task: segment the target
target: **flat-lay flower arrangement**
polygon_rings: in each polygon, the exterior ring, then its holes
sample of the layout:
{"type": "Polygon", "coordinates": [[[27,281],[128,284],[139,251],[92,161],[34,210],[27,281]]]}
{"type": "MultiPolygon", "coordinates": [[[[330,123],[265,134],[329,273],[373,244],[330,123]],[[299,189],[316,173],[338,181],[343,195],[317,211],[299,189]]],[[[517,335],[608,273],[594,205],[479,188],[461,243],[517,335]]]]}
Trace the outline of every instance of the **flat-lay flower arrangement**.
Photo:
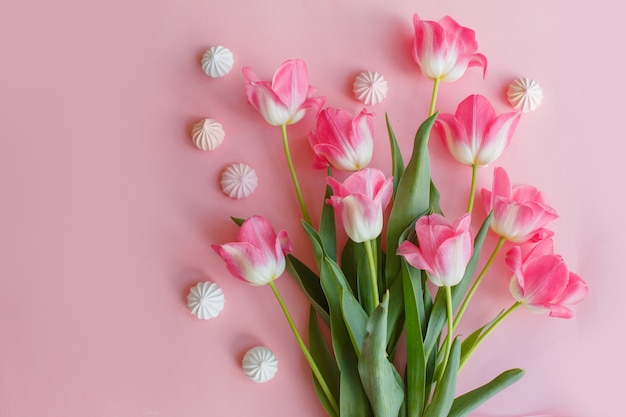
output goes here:
{"type": "Polygon", "coordinates": [[[433,81],[429,115],[415,135],[412,153],[405,164],[391,125],[387,122],[392,159],[390,177],[369,165],[374,148],[373,115],[364,110],[355,117],[345,110],[324,106],[325,100],[310,86],[305,62],[296,59],[284,62],[269,82],[261,79],[248,67],[243,70],[248,101],[268,123],[279,128],[288,166],[302,214],[302,227],[310,242],[316,265],[306,265],[295,256],[286,230],[278,231],[259,213],[235,221],[241,227],[234,242],[212,246],[234,276],[253,285],[271,287],[312,371],[315,390],[328,416],[418,417],[466,416],[492,396],[522,378],[523,371],[515,368],[493,376],[490,382],[460,395],[456,391],[457,376],[472,354],[503,321],[521,306],[554,317],[569,318],[574,314],[568,306],[583,300],[588,290],[583,280],[569,269],[553,248],[552,232],[545,227],[558,216],[534,186],[513,185],[504,168],[495,168],[492,188],[476,192],[476,171],[497,159],[511,141],[522,112],[536,105],[532,81],[522,80],[511,98],[517,110],[497,116],[487,97],[472,94],[460,103],[454,114],[437,113],[436,104],[440,83],[457,81],[470,66],[486,70],[487,58],[479,52],[474,32],[446,16],[438,22],[422,20],[415,15],[413,55],[423,76],[433,81]],[[307,110],[317,112],[317,121],[308,138],[315,156],[314,167],[328,169],[324,207],[319,219],[310,218],[291,157],[287,127],[302,120],[307,110]],[[446,218],[439,204],[439,191],[431,179],[428,142],[432,132],[442,139],[454,160],[471,167],[471,179],[468,171],[467,213],[458,218],[446,218]],[[511,306],[463,338],[456,330],[489,268],[497,257],[502,255],[510,271],[511,306]],[[274,281],[286,271],[299,284],[311,303],[307,345],[301,336],[274,281]],[[483,266],[479,258],[488,232],[500,237],[483,266]],[[487,217],[474,215],[475,200],[484,204],[487,217]],[[337,170],[353,172],[341,182],[334,175],[337,170]],[[342,229],[349,239],[342,249],[338,244],[342,229]],[[406,357],[396,358],[396,352],[402,342],[406,357]],[[331,344],[326,342],[324,326],[329,328],[331,344]],[[506,242],[512,242],[510,251],[500,251],[506,242]]]}

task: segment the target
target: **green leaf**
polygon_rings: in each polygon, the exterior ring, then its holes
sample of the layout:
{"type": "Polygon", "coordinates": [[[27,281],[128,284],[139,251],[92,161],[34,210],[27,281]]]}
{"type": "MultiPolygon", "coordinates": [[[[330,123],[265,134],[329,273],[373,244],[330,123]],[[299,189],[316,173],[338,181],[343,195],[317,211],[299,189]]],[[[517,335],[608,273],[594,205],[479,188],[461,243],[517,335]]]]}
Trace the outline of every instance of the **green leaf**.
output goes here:
{"type": "Polygon", "coordinates": [[[400,262],[399,257],[395,255],[397,250],[399,238],[402,233],[410,224],[416,213],[422,213],[430,208],[430,186],[431,182],[430,171],[430,164],[427,144],[429,135],[437,114],[429,118],[421,125],[416,134],[411,158],[399,181],[388,224],[387,237],[387,260],[385,270],[385,276],[387,280],[387,289],[400,273],[400,262]]]}
{"type": "Polygon", "coordinates": [[[239,226],[240,226],[244,223],[246,219],[236,217],[232,216],[230,217],[233,222],[239,226]]]}
{"type": "Polygon", "coordinates": [[[374,311],[367,322],[367,332],[364,338],[361,353],[358,362],[358,369],[363,386],[376,417],[397,417],[404,400],[404,388],[400,378],[395,368],[387,358],[386,345],[387,321],[389,295],[387,292],[382,301],[374,311]]]}
{"type": "Polygon", "coordinates": [[[419,306],[422,302],[421,277],[412,277],[406,261],[403,261],[402,274],[402,278],[404,293],[405,314],[406,326],[406,347],[407,363],[406,367],[407,417],[420,417],[423,411],[426,399],[426,361],[422,336],[420,310],[419,306]]]}
{"type": "MultiPolygon", "coordinates": [[[[311,306],[309,317],[309,350],[319,370],[329,387],[332,394],[335,398],[339,398],[340,394],[340,377],[339,370],[320,330],[315,311],[311,306]]],[[[330,402],[315,377],[313,377],[314,387],[319,399],[329,416],[334,417],[339,417],[336,413],[330,402]]]]}
{"type": "Polygon", "coordinates": [[[303,220],[301,223],[312,245],[314,255],[316,264],[318,271],[321,271],[322,267],[323,260],[325,256],[324,244],[321,238],[318,233],[313,227],[303,220]]]}
{"type": "MultiPolygon", "coordinates": [[[[469,261],[462,279],[456,286],[452,287],[452,305],[455,312],[468,290],[476,270],[483,244],[488,231],[492,215],[491,213],[485,220],[482,225],[474,240],[474,248],[473,253],[469,261]]],[[[437,293],[427,327],[427,332],[425,338],[425,347],[427,354],[433,349],[445,324],[447,319],[445,293],[442,286],[437,293]]]]}
{"type": "Polygon", "coordinates": [[[457,337],[453,343],[449,359],[443,376],[437,384],[431,401],[424,413],[424,417],[447,417],[454,400],[457,376],[459,368],[461,342],[457,337]]]}
{"type": "Polygon", "coordinates": [[[329,306],[321,286],[320,279],[316,274],[303,263],[292,255],[287,255],[286,269],[303,291],[315,309],[320,315],[326,324],[329,324],[329,306]]]}
{"type": "Polygon", "coordinates": [[[437,188],[431,179],[430,186],[430,207],[433,211],[443,215],[443,213],[440,206],[440,194],[437,188]]]}
{"type": "Polygon", "coordinates": [[[389,120],[388,114],[385,114],[386,124],[388,132],[390,143],[392,162],[392,174],[394,179],[393,194],[393,198],[395,199],[396,192],[400,178],[401,178],[404,171],[404,164],[400,150],[394,133],[389,120]]]}
{"type": "Polygon", "coordinates": [[[486,328],[490,326],[497,320],[501,317],[505,310],[502,310],[489,322],[484,325],[473,332],[462,342],[461,353],[461,364],[464,363],[467,355],[471,354],[476,343],[486,328]]]}
{"type": "Polygon", "coordinates": [[[389,308],[388,315],[387,338],[387,351],[391,360],[393,360],[399,339],[402,334],[404,326],[404,316],[405,312],[404,307],[404,298],[402,280],[400,279],[396,279],[389,290],[389,308]]]}
{"type": "Polygon", "coordinates": [[[356,354],[359,356],[360,354],[363,338],[365,336],[368,317],[366,313],[356,299],[351,293],[340,288],[342,314],[351,340],[356,354]]]}
{"type": "Polygon", "coordinates": [[[447,417],[467,417],[470,413],[496,394],[516,382],[524,375],[524,371],[520,369],[511,369],[501,374],[488,383],[456,398],[447,417]]]}
{"type": "MultiPolygon", "coordinates": [[[[336,240],[335,217],[333,207],[326,203],[326,201],[332,194],[332,190],[330,186],[327,186],[325,194],[324,203],[322,211],[319,230],[319,234],[323,243],[324,250],[329,257],[334,260],[337,260],[336,240]]],[[[329,165],[328,170],[328,175],[332,177],[332,170],[329,165]]]]}
{"type": "Polygon", "coordinates": [[[359,253],[363,249],[360,245],[349,239],[348,240],[343,249],[341,256],[341,267],[352,290],[355,294],[359,294],[358,285],[358,276],[367,266],[367,261],[365,257],[359,253]]]}

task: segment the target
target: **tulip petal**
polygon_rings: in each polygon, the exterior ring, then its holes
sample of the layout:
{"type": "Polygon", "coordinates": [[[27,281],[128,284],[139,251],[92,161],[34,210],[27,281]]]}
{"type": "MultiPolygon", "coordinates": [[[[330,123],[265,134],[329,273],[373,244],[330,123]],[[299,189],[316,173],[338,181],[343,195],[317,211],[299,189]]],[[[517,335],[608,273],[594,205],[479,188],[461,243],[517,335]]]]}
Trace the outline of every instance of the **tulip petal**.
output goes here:
{"type": "Polygon", "coordinates": [[[434,272],[431,267],[431,263],[427,262],[424,258],[419,248],[415,245],[409,241],[405,241],[398,247],[397,254],[398,255],[404,256],[408,263],[418,269],[427,271],[429,274],[434,272]]]}
{"type": "Polygon", "coordinates": [[[560,295],[566,287],[569,280],[569,273],[561,257],[556,255],[544,256],[525,266],[523,274],[523,282],[520,283],[524,293],[524,301],[529,304],[546,305],[550,303],[560,295]]]}
{"type": "Polygon", "coordinates": [[[434,126],[437,130],[444,144],[455,160],[466,165],[470,166],[474,164],[474,153],[471,148],[468,136],[464,125],[460,123],[454,115],[450,114],[440,114],[435,122],[434,126]]]}
{"type": "Polygon", "coordinates": [[[476,163],[480,166],[485,166],[492,162],[499,157],[510,143],[520,118],[520,112],[510,112],[495,117],[487,126],[485,132],[483,132],[482,141],[477,153],[476,163]]]}
{"type": "Polygon", "coordinates": [[[270,125],[279,126],[287,124],[291,116],[288,108],[280,99],[267,82],[263,81],[251,82],[246,85],[246,92],[249,103],[257,110],[270,125]]]}
{"type": "Polygon", "coordinates": [[[579,302],[584,298],[585,298],[588,292],[588,288],[586,284],[581,277],[574,273],[570,272],[569,275],[569,281],[566,288],[560,296],[556,298],[553,302],[560,304],[575,304],[579,302]]]}
{"type": "Polygon", "coordinates": [[[253,285],[265,285],[275,278],[275,263],[263,252],[246,242],[234,242],[221,245],[212,245],[213,249],[220,255],[225,262],[228,270],[234,276],[253,285]]]}

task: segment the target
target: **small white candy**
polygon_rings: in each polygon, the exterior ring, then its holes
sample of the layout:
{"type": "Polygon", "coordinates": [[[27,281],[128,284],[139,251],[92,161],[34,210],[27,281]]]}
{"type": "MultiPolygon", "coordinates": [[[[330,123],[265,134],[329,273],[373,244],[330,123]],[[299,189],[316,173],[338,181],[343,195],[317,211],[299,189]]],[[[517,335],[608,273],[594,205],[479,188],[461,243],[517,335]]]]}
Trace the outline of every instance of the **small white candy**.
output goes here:
{"type": "Polygon", "coordinates": [[[366,71],[358,75],[355,80],[353,86],[353,90],[355,97],[367,105],[374,105],[381,102],[386,96],[388,90],[387,83],[383,76],[376,72],[366,71]]]}
{"type": "Polygon", "coordinates": [[[263,383],[272,379],[278,370],[278,361],[273,352],[269,349],[263,346],[258,346],[247,351],[242,360],[242,368],[245,374],[254,382],[263,383]]]}
{"type": "Polygon", "coordinates": [[[223,142],[225,135],[223,127],[220,123],[212,119],[205,119],[193,125],[192,134],[192,139],[195,146],[204,151],[211,151],[217,149],[223,142]]]}
{"type": "Polygon", "coordinates": [[[245,198],[252,194],[256,188],[258,183],[258,178],[254,169],[247,165],[242,163],[235,163],[225,169],[221,178],[221,184],[223,192],[231,198],[236,199],[240,199],[245,198]]]}
{"type": "Polygon", "coordinates": [[[208,320],[218,316],[223,309],[225,300],[222,290],[213,282],[208,281],[198,283],[197,285],[191,288],[187,298],[188,306],[193,314],[200,319],[208,320]]]}
{"type": "Polygon", "coordinates": [[[233,66],[234,60],[232,52],[228,49],[222,46],[214,46],[207,50],[203,55],[201,62],[203,71],[209,76],[213,78],[222,77],[229,73],[233,66]]]}
{"type": "Polygon", "coordinates": [[[512,82],[509,86],[507,92],[507,98],[512,107],[525,113],[527,112],[534,111],[541,103],[543,95],[541,87],[536,81],[523,77],[512,82]]]}

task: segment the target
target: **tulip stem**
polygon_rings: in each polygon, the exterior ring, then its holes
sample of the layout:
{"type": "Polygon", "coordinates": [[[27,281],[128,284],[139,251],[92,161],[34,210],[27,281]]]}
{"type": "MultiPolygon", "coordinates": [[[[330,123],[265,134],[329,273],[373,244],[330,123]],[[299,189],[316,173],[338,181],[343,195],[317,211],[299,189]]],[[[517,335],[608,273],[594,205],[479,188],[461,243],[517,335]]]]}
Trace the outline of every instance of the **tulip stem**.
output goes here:
{"type": "Polygon", "coordinates": [[[435,112],[436,103],[440,81],[440,79],[435,77],[434,81],[432,94],[431,98],[431,102],[429,110],[429,117],[433,115],[435,112]]]}
{"type": "Polygon", "coordinates": [[[309,351],[300,335],[291,315],[288,310],[273,280],[269,284],[284,314],[295,337],[297,342],[305,357],[316,379],[327,398],[330,404],[336,413],[336,415],[339,415],[339,409],[338,404],[309,351]]]}
{"type": "Polygon", "coordinates": [[[376,262],[374,256],[374,252],[371,246],[376,242],[373,238],[372,240],[366,241],[364,243],[365,248],[369,266],[370,276],[370,280],[372,295],[374,302],[374,307],[377,307],[380,302],[378,287],[378,283],[376,262]]]}
{"type": "Polygon", "coordinates": [[[294,166],[289,148],[287,136],[286,125],[281,125],[281,130],[284,150],[293,183],[297,196],[304,219],[310,226],[311,220],[307,209],[304,200],[298,180],[296,174],[294,166]]]}
{"type": "Polygon", "coordinates": [[[464,313],[467,308],[470,301],[486,274],[506,240],[504,237],[500,237],[500,238],[490,257],[470,289],[464,300],[458,313],[454,321],[453,328],[456,330],[462,317],[464,313]]]}
{"type": "Polygon", "coordinates": [[[472,166],[472,175],[470,192],[468,205],[467,212],[471,213],[473,208],[475,197],[476,185],[477,169],[477,165],[475,162],[472,166]]]}
{"type": "Polygon", "coordinates": [[[460,363],[459,370],[460,371],[474,351],[493,330],[506,318],[520,306],[523,304],[519,301],[515,303],[495,320],[494,322],[489,325],[477,339],[469,351],[465,354],[460,363]]]}
{"type": "Polygon", "coordinates": [[[448,328],[445,347],[445,352],[440,373],[442,376],[447,366],[451,350],[452,344],[452,340],[454,332],[453,319],[454,319],[452,305],[451,286],[445,286],[446,300],[447,318],[448,328]]]}

